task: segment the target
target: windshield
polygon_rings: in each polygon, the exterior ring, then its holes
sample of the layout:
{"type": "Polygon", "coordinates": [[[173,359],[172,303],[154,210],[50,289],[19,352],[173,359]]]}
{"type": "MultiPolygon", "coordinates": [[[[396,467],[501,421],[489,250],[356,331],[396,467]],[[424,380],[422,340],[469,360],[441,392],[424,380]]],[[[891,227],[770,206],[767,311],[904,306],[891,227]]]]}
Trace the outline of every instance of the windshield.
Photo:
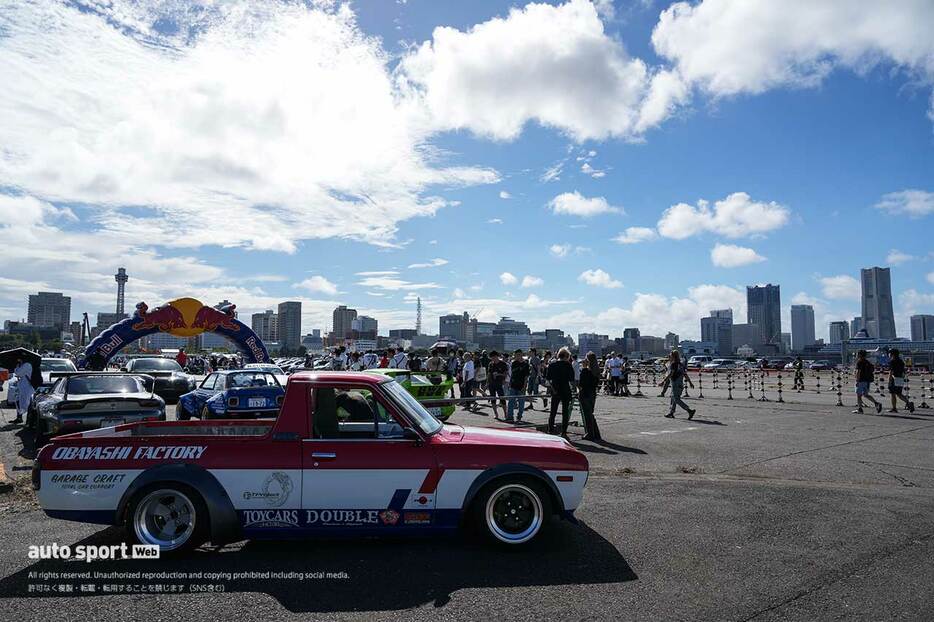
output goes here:
{"type": "Polygon", "coordinates": [[[74,365],[70,360],[60,359],[43,359],[40,364],[40,369],[42,372],[63,371],[77,371],[74,365]]]}
{"type": "Polygon", "coordinates": [[[241,372],[237,373],[229,374],[227,383],[229,388],[261,387],[272,386],[278,386],[278,382],[273,375],[263,372],[241,372]]]}
{"type": "Polygon", "coordinates": [[[134,371],[181,371],[181,367],[176,361],[168,359],[138,359],[130,362],[130,368],[134,371]]]}
{"type": "Polygon", "coordinates": [[[262,371],[271,373],[276,374],[283,374],[282,370],[277,366],[273,365],[253,364],[249,364],[244,367],[247,369],[262,371]]]}
{"type": "Polygon", "coordinates": [[[68,380],[67,394],[80,395],[122,393],[136,393],[145,391],[140,382],[136,377],[126,376],[111,377],[99,376],[90,376],[86,377],[75,377],[68,380]]]}
{"type": "Polygon", "coordinates": [[[429,413],[422,404],[397,382],[388,382],[383,384],[388,393],[400,403],[406,407],[406,411],[424,433],[429,434],[433,434],[441,428],[442,424],[429,413]]]}

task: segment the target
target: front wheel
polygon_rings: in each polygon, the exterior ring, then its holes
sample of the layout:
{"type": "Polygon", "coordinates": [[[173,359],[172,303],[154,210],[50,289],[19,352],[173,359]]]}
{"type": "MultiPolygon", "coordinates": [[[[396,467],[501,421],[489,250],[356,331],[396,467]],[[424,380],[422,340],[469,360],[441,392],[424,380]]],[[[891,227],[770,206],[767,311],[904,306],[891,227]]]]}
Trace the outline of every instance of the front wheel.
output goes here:
{"type": "Polygon", "coordinates": [[[546,529],[552,513],[551,500],[543,485],[530,478],[520,478],[499,479],[487,486],[476,501],[474,518],[477,524],[488,538],[495,543],[512,546],[525,544],[530,542],[546,529]]]}
{"type": "Polygon", "coordinates": [[[211,415],[210,411],[207,406],[203,406],[201,413],[201,418],[203,421],[211,418],[211,415]]]}
{"type": "Polygon", "coordinates": [[[161,554],[169,554],[192,550],[204,542],[208,531],[208,513],[205,505],[199,494],[188,486],[174,483],[163,483],[149,486],[136,495],[136,500],[130,508],[127,527],[133,539],[141,544],[158,546],[161,554]]]}

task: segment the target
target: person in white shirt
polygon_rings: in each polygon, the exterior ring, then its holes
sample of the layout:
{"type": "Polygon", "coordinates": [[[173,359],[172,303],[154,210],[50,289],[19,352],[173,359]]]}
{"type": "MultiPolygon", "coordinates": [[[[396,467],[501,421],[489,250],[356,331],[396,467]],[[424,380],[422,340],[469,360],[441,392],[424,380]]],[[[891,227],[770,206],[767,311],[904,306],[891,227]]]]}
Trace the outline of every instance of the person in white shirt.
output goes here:
{"type": "Polygon", "coordinates": [[[32,377],[33,369],[32,364],[27,361],[19,360],[14,369],[14,373],[18,380],[17,389],[17,415],[13,422],[16,423],[21,423],[24,416],[28,414],[28,408],[32,401],[35,390],[32,384],[32,377]]]}
{"type": "Polygon", "coordinates": [[[378,367],[379,361],[378,357],[376,353],[371,351],[368,351],[364,354],[363,359],[364,369],[373,369],[378,367]]]}
{"type": "MultiPolygon", "coordinates": [[[[470,353],[465,353],[464,358],[464,363],[461,372],[462,386],[461,397],[473,397],[475,381],[475,366],[473,360],[473,355],[470,353]]],[[[466,408],[471,411],[475,410],[475,403],[467,403],[466,408]]]]}
{"type": "Polygon", "coordinates": [[[395,369],[407,369],[408,358],[405,352],[401,348],[397,353],[394,348],[389,348],[390,358],[390,368],[395,369]]]}
{"type": "Polygon", "coordinates": [[[613,396],[618,396],[620,392],[620,387],[622,372],[622,360],[615,352],[611,354],[611,358],[607,360],[606,365],[609,371],[611,386],[611,392],[613,396]]]}
{"type": "Polygon", "coordinates": [[[352,352],[350,359],[350,364],[349,369],[352,371],[362,371],[365,369],[363,361],[361,357],[358,352],[352,352]]]}
{"type": "Polygon", "coordinates": [[[575,388],[579,384],[581,373],[581,363],[577,355],[574,355],[572,359],[572,367],[574,371],[574,378],[575,388]]]}

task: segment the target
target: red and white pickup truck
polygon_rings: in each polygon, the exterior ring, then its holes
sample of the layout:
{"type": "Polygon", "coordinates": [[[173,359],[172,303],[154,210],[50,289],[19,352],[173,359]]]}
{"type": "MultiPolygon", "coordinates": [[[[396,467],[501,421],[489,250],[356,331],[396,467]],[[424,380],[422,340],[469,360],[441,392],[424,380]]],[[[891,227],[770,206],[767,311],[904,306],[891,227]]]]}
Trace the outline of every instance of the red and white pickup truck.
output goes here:
{"type": "Polygon", "coordinates": [[[355,372],[305,372],[292,375],[277,420],[168,421],[131,424],[57,437],[38,453],[32,479],[44,511],[53,518],[126,526],[132,540],[159,546],[163,552],[187,550],[207,541],[222,544],[248,538],[343,534],[405,534],[450,532],[466,524],[477,526],[494,541],[519,546],[538,537],[554,514],[570,519],[581,501],[588,474],[587,458],[561,437],[526,431],[443,425],[400,385],[386,376],[355,372]]]}

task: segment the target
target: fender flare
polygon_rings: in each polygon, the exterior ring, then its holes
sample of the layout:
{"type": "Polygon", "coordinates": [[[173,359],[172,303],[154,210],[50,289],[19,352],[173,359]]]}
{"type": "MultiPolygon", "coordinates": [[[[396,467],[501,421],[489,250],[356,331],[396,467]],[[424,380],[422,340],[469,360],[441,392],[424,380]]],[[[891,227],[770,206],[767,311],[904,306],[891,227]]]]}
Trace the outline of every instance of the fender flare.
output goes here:
{"type": "Polygon", "coordinates": [[[541,482],[551,494],[551,499],[555,513],[565,514],[563,499],[555,484],[547,474],[539,468],[520,463],[508,463],[489,468],[478,475],[469,487],[462,506],[462,515],[466,516],[467,511],[482,488],[490,482],[501,477],[513,475],[521,475],[530,476],[541,482]]]}
{"type": "Polygon", "coordinates": [[[146,470],[133,481],[122,496],[118,505],[115,518],[115,524],[125,524],[128,505],[137,492],[146,486],[159,482],[176,482],[194,488],[201,496],[207,508],[210,522],[210,540],[215,546],[236,541],[241,538],[241,529],[238,515],[227,493],[214,476],[201,466],[188,463],[176,463],[156,466],[146,470]]]}

